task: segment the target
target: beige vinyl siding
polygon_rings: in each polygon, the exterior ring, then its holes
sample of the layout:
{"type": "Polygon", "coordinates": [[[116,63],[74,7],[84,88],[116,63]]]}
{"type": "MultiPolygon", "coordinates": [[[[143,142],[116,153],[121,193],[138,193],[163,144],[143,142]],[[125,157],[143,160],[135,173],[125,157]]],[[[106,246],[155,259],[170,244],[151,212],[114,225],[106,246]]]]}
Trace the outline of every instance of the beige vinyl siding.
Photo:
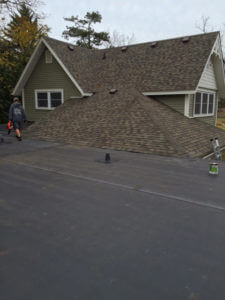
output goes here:
{"type": "Polygon", "coordinates": [[[217,89],[216,79],[213,64],[211,60],[210,60],[207,65],[202,75],[199,83],[199,87],[201,88],[205,88],[215,90],[217,89]]]}
{"type": "Polygon", "coordinates": [[[183,95],[171,95],[167,96],[154,96],[155,99],[167,105],[177,111],[183,114],[184,114],[184,104],[185,96],[183,95]]]}
{"type": "Polygon", "coordinates": [[[43,89],[46,90],[63,89],[64,102],[71,97],[81,97],[80,93],[58,63],[53,57],[52,59],[52,63],[47,63],[46,65],[45,58],[45,53],[44,51],[41,57],[29,79],[26,84],[24,90],[25,106],[25,110],[28,120],[32,121],[36,121],[42,117],[50,112],[49,110],[39,110],[35,108],[35,90],[39,90],[43,89]]]}

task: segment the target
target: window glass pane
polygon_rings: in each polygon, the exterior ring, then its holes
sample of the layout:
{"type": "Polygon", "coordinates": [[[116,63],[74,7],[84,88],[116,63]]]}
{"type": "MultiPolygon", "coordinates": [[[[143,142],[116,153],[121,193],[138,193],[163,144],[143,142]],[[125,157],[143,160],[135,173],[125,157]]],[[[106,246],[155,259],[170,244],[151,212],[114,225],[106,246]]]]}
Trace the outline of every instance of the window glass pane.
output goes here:
{"type": "Polygon", "coordinates": [[[61,92],[51,92],[51,107],[55,107],[59,106],[62,102],[61,92]]]}
{"type": "Polygon", "coordinates": [[[207,110],[208,98],[208,94],[204,93],[203,92],[202,106],[202,114],[207,114],[207,110]]]}
{"type": "Polygon", "coordinates": [[[201,93],[196,93],[195,100],[195,114],[200,114],[201,104],[201,93]]]}
{"type": "Polygon", "coordinates": [[[214,96],[215,95],[211,94],[209,96],[209,102],[208,113],[213,113],[213,106],[214,100],[214,96]]]}
{"type": "Polygon", "coordinates": [[[48,101],[46,100],[38,100],[38,107],[48,107],[48,101]]]}
{"type": "Polygon", "coordinates": [[[48,101],[47,99],[48,97],[46,92],[40,92],[38,93],[37,94],[37,101],[38,99],[37,103],[38,107],[48,107],[48,101]]]}
{"type": "Polygon", "coordinates": [[[53,100],[60,99],[61,101],[61,92],[51,92],[51,99],[55,99],[53,100]]]}
{"type": "Polygon", "coordinates": [[[38,92],[37,95],[38,99],[43,100],[47,100],[47,92],[38,92]]]}

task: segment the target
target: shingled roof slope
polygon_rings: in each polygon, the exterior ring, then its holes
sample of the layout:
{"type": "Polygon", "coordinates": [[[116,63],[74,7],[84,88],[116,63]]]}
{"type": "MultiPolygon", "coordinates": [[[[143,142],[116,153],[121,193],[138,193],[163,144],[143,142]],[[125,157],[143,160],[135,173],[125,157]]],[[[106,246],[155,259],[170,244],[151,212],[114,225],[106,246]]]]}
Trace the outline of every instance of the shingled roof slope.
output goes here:
{"type": "Polygon", "coordinates": [[[222,145],[225,145],[225,132],[195,119],[189,119],[165,105],[151,98],[145,97],[135,89],[126,87],[111,95],[108,91],[102,91],[88,98],[72,100],[68,100],[28,129],[25,135],[35,138],[57,141],[79,145],[83,145],[95,147],[131,151],[161,155],[184,157],[200,157],[207,154],[211,151],[210,144],[210,139],[218,137],[222,145]]]}
{"type": "Polygon", "coordinates": [[[121,51],[121,47],[108,49],[96,50],[91,50],[78,47],[74,47],[74,51],[68,50],[68,43],[63,42],[49,38],[45,38],[48,43],[81,87],[86,92],[94,92],[102,89],[114,87],[118,85],[125,85],[129,84],[143,92],[155,92],[178,91],[195,90],[199,81],[214,44],[219,33],[216,32],[190,36],[189,41],[184,43],[181,38],[163,40],[156,43],[155,47],[151,47],[152,42],[127,46],[127,51],[121,51]]]}

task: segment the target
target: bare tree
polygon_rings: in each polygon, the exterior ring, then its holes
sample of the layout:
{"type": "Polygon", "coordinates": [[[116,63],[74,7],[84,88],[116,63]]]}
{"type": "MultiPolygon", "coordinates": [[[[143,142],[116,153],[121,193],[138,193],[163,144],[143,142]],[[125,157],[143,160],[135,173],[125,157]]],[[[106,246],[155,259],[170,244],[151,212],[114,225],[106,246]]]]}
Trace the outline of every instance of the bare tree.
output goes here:
{"type": "Polygon", "coordinates": [[[23,3],[33,11],[35,11],[35,10],[38,6],[42,4],[43,3],[39,0],[0,0],[0,13],[4,13],[2,12],[5,11],[11,12],[17,10],[23,3]]]}
{"type": "Polygon", "coordinates": [[[118,47],[128,45],[135,43],[135,39],[136,41],[134,34],[130,35],[132,36],[127,36],[118,32],[119,31],[114,30],[112,34],[111,36],[110,34],[110,39],[108,43],[104,45],[107,47],[118,47]]]}
{"type": "Polygon", "coordinates": [[[202,15],[201,19],[201,23],[200,24],[196,23],[196,28],[200,30],[201,32],[205,33],[209,31],[213,31],[213,27],[209,24],[209,20],[210,18],[211,17],[207,16],[202,15]]]}

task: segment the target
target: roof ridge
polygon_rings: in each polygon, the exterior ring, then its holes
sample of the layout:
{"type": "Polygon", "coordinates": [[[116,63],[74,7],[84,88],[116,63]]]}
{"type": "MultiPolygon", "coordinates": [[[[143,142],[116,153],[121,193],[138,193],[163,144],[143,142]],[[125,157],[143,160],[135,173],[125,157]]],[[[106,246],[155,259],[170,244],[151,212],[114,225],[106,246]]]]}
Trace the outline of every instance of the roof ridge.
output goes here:
{"type": "Polygon", "coordinates": [[[168,132],[165,128],[164,124],[157,122],[158,120],[158,116],[156,117],[149,111],[149,107],[148,107],[150,103],[147,103],[146,100],[154,101],[157,104],[167,108],[170,109],[171,112],[177,112],[172,109],[164,104],[157,101],[152,97],[147,97],[143,95],[140,93],[142,96],[141,101],[138,97],[138,100],[144,109],[145,111],[150,117],[153,120],[154,124],[155,122],[160,129],[160,131],[161,131],[170,145],[171,145],[171,140],[173,144],[175,151],[179,152],[182,155],[187,156],[187,153],[184,148],[179,146],[176,139],[170,135],[171,136],[168,136],[168,132]]]}
{"type": "Polygon", "coordinates": [[[90,50],[90,51],[94,49],[85,48],[80,46],[78,46],[73,44],[73,43],[60,40],[47,36],[43,37],[42,38],[46,40],[50,40],[64,44],[69,45],[71,45],[76,48],[90,50]]]}
{"type": "Polygon", "coordinates": [[[177,40],[181,39],[185,37],[189,37],[189,38],[193,37],[204,36],[209,35],[218,34],[221,32],[219,31],[214,31],[210,32],[198,34],[190,35],[185,35],[177,37],[164,39],[154,40],[149,41],[147,42],[143,42],[132,44],[128,44],[121,46],[113,47],[109,48],[97,49],[93,49],[96,50],[102,51],[106,50],[115,49],[119,49],[123,47],[129,47],[143,45],[155,42],[162,42],[166,41],[177,40]]]}
{"type": "MultiPolygon", "coordinates": [[[[148,98],[141,93],[137,90],[141,97],[138,97],[138,101],[141,106],[148,115],[153,122],[155,126],[157,126],[161,132],[162,132],[165,139],[168,143],[168,145],[172,146],[176,152],[177,152],[181,155],[187,156],[187,154],[184,150],[184,149],[179,147],[177,144],[175,139],[170,137],[168,137],[168,133],[165,129],[165,125],[164,127],[161,123],[157,122],[158,121],[158,117],[155,117],[153,112],[153,114],[152,114],[147,107],[149,103],[143,102],[147,100],[156,102],[157,101],[152,98],[148,98]],[[174,147],[171,143],[171,139],[173,141],[174,147]]],[[[159,103],[157,104],[161,104],[163,103],[159,103]]]]}
{"type": "Polygon", "coordinates": [[[64,41],[54,38],[47,36],[42,37],[42,38],[51,40],[69,45],[73,45],[75,47],[85,49],[92,51],[98,51],[100,52],[112,49],[119,49],[123,47],[130,47],[137,46],[146,45],[153,42],[158,42],[156,43],[162,42],[174,40],[178,40],[185,37],[189,37],[189,38],[193,37],[204,36],[209,35],[218,34],[221,32],[219,31],[213,31],[211,32],[203,33],[191,35],[185,35],[177,37],[164,39],[154,40],[153,40],[146,42],[142,42],[133,44],[129,44],[121,46],[97,49],[90,49],[74,45],[73,43],[64,41]]]}

